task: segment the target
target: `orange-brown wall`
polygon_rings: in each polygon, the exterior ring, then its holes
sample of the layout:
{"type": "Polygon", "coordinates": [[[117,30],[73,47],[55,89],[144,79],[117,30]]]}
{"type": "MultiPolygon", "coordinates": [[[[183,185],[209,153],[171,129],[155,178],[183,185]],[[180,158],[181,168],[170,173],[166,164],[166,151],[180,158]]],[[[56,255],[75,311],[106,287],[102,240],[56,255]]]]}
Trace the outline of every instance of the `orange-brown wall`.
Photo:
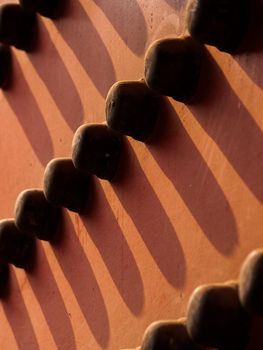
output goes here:
{"type": "MultiPolygon", "coordinates": [[[[11,268],[11,294],[0,305],[0,349],[7,350],[20,349],[25,350],[123,349],[138,346],[145,328],[152,321],[185,316],[187,300],[194,288],[202,283],[223,281],[237,278],[241,262],[251,250],[262,245],[263,209],[263,124],[262,25],[256,11],[249,52],[234,57],[208,47],[210,58],[204,68],[199,103],[187,106],[168,99],[165,103],[154,142],[148,145],[128,139],[125,150],[122,179],[114,184],[95,180],[95,195],[91,210],[85,217],[65,211],[60,230],[64,236],[58,247],[38,242],[37,268],[31,273],[11,268]]],[[[29,54],[13,49],[13,86],[1,93],[0,114],[0,208],[1,218],[12,217],[15,199],[22,189],[42,186],[43,171],[49,159],[60,156],[70,156],[73,133],[80,124],[88,122],[101,122],[105,121],[104,104],[108,89],[116,80],[139,79],[143,76],[143,59],[146,48],[154,39],[184,33],[185,0],[68,0],[68,9],[64,17],[55,21],[39,18],[39,44],[36,51],[29,54]]]]}

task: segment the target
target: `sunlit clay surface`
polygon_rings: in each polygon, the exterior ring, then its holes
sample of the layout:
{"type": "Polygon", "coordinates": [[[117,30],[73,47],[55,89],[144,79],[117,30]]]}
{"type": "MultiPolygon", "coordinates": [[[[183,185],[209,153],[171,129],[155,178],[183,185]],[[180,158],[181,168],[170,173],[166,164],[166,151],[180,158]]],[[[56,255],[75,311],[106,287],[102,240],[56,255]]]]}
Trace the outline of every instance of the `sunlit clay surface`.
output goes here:
{"type": "MultiPolygon", "coordinates": [[[[37,256],[35,268],[29,272],[11,268],[10,294],[0,304],[0,348],[4,350],[67,350],[134,349],[139,346],[146,327],[155,320],[184,318],[188,299],[195,287],[205,283],[217,283],[238,278],[240,266],[250,251],[262,246],[263,208],[263,154],[262,43],[263,25],[260,16],[262,10],[256,8],[247,52],[232,56],[209,46],[199,92],[200,98],[194,103],[187,105],[166,98],[151,142],[146,144],[127,137],[123,147],[125,154],[118,180],[112,183],[94,178],[92,205],[84,216],[64,210],[59,230],[61,239],[53,246],[46,242],[37,241],[37,256]]],[[[16,198],[21,191],[30,188],[43,188],[43,174],[47,163],[53,158],[70,157],[73,134],[82,123],[105,123],[105,99],[110,88],[118,80],[141,80],[144,70],[144,54],[151,43],[166,36],[177,36],[185,33],[185,0],[67,0],[67,7],[61,17],[53,21],[43,17],[38,17],[38,40],[36,49],[29,53],[13,49],[13,77],[11,86],[0,93],[1,126],[0,131],[0,207],[1,219],[13,217],[16,198]]],[[[263,350],[262,330],[263,321],[258,320],[253,331],[255,335],[249,350],[263,350]]]]}

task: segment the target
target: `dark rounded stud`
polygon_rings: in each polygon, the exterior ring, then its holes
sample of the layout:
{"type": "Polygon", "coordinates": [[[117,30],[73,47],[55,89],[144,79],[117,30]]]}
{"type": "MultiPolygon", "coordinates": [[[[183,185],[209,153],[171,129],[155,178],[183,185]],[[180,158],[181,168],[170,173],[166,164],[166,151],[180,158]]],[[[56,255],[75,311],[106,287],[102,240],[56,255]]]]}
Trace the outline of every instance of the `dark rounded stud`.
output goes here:
{"type": "Polygon", "coordinates": [[[1,259],[7,263],[10,263],[20,268],[28,268],[31,264],[34,257],[34,239],[26,235],[18,230],[13,219],[0,220],[0,255],[1,259]]]}
{"type": "Polygon", "coordinates": [[[44,175],[44,186],[43,190],[46,198],[52,205],[60,207],[64,207],[74,212],[81,213],[85,211],[87,204],[88,194],[89,190],[90,180],[89,176],[77,170],[74,166],[71,159],[67,158],[57,158],[50,161],[46,167],[44,175]]]}
{"type": "Polygon", "coordinates": [[[186,319],[180,319],[175,321],[160,321],[152,323],[146,330],[144,334],[141,349],[142,350],[198,350],[205,349],[195,344],[189,336],[186,327],[186,319]]]}
{"type": "Polygon", "coordinates": [[[44,194],[42,190],[36,189],[29,189],[20,193],[16,201],[15,208],[15,223],[18,229],[31,236],[35,236],[39,239],[49,241],[53,239],[56,233],[57,228],[60,217],[61,212],[59,208],[55,207],[49,203],[46,199],[44,194]]]}
{"type": "Polygon", "coordinates": [[[6,45],[10,45],[22,50],[29,51],[32,49],[35,40],[36,28],[36,18],[34,14],[26,10],[17,4],[7,4],[0,6],[0,41],[6,45]]]}
{"type": "Polygon", "coordinates": [[[241,303],[246,310],[250,312],[258,315],[263,317],[263,249],[259,249],[254,251],[250,253],[244,262],[241,268],[240,274],[239,289],[239,295],[241,303]]]}
{"type": "Polygon", "coordinates": [[[121,148],[122,144],[120,135],[106,125],[102,124],[87,124],[78,128],[74,136],[72,146],[72,159],[73,163],[78,170],[93,174],[102,179],[112,180],[117,171],[121,154],[121,148]]]}
{"type": "Polygon", "coordinates": [[[249,8],[248,7],[248,0],[190,0],[187,11],[187,24],[189,32],[195,39],[202,43],[217,47],[219,50],[230,53],[234,52],[239,48],[247,28],[249,8]]]}
{"type": "Polygon", "coordinates": [[[36,12],[43,16],[50,18],[56,18],[58,15],[61,3],[61,1],[59,0],[19,0],[21,6],[27,10],[29,11],[36,12]]]}
{"type": "Polygon", "coordinates": [[[172,97],[175,100],[186,103],[191,101],[197,89],[200,75],[203,52],[202,46],[189,36],[185,37],[171,38],[162,39],[155,41],[148,49],[145,56],[145,69],[144,71],[146,84],[152,89],[163,95],[172,97]]]}
{"type": "Polygon", "coordinates": [[[143,141],[144,142],[148,140],[155,126],[160,107],[160,98],[156,93],[149,89],[143,80],[139,81],[120,81],[114,84],[109,91],[106,100],[106,118],[108,126],[122,134],[130,136],[139,141],[143,141]]]}
{"type": "Polygon", "coordinates": [[[9,84],[11,75],[12,60],[11,53],[9,46],[0,43],[0,88],[4,88],[9,84]]]}
{"type": "Polygon", "coordinates": [[[9,271],[9,267],[8,263],[6,263],[2,262],[1,264],[0,262],[0,298],[2,298],[6,297],[9,291],[9,271]]]}
{"type": "Polygon", "coordinates": [[[197,288],[193,293],[189,301],[187,315],[187,328],[190,335],[194,342],[201,345],[213,348],[226,349],[245,349],[249,336],[249,319],[248,315],[242,307],[238,297],[238,285],[234,282],[230,282],[232,283],[209,285],[204,285],[197,288]]]}

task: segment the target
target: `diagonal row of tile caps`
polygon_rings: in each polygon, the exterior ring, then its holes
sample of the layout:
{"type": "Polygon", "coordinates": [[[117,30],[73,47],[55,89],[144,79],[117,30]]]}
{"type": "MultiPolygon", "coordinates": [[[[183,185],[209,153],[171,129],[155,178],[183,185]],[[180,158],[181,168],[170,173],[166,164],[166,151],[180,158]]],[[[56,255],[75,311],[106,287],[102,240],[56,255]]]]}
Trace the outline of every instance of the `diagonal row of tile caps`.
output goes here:
{"type": "MultiPolygon", "coordinates": [[[[186,20],[188,31],[185,36],[158,40],[150,46],[145,56],[145,65],[144,78],[138,81],[121,81],[114,84],[108,93],[106,101],[106,124],[86,124],[79,127],[74,136],[72,144],[72,158],[55,158],[48,163],[44,172],[43,189],[29,189],[20,193],[15,204],[14,218],[0,221],[0,293],[4,297],[8,280],[8,264],[27,269],[34,263],[34,238],[53,242],[63,207],[73,212],[84,213],[87,207],[91,184],[90,177],[93,175],[112,182],[120,170],[123,153],[123,140],[124,134],[145,143],[150,139],[162,110],[162,96],[169,96],[180,102],[187,103],[194,102],[197,93],[205,52],[203,44],[212,45],[225,52],[230,53],[239,52],[247,28],[249,15],[249,0],[192,0],[188,3],[186,20]]],[[[258,250],[251,253],[242,266],[239,280],[218,284],[200,286],[193,293],[189,301],[186,318],[174,320],[156,322],[148,327],[143,337],[141,350],[173,350],[177,349],[198,350],[209,348],[215,348],[221,350],[245,349],[249,341],[251,326],[251,314],[263,315],[263,250],[258,250]]],[[[10,46],[27,51],[33,47],[35,37],[36,11],[44,16],[54,18],[59,15],[62,3],[58,0],[20,0],[20,5],[8,4],[0,7],[0,85],[3,89],[8,82],[11,64],[10,46]]]]}

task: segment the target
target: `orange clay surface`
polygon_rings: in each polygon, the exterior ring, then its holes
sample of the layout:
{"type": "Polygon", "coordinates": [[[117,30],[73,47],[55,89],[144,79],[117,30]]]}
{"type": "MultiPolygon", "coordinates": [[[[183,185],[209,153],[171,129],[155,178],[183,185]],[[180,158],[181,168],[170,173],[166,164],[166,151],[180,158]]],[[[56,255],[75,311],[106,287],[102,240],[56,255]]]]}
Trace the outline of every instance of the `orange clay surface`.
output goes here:
{"type": "MultiPolygon", "coordinates": [[[[139,347],[143,331],[153,321],[185,316],[188,298],[195,287],[203,283],[218,282],[238,278],[240,265],[250,251],[263,245],[263,75],[262,42],[263,24],[260,18],[261,9],[256,8],[245,54],[230,56],[208,46],[209,56],[203,72],[199,102],[188,106],[166,99],[155,138],[148,146],[128,138],[125,147],[125,161],[122,166],[119,181],[113,184],[94,179],[95,192],[90,211],[84,217],[64,211],[64,218],[60,228],[62,237],[58,246],[38,242],[37,267],[30,273],[11,268],[11,292],[8,298],[0,303],[0,350],[74,350],[123,349],[139,347]]],[[[68,6],[65,17],[55,21],[39,18],[39,43],[36,51],[29,54],[13,49],[13,83],[9,89],[1,93],[0,162],[0,218],[12,217],[16,197],[23,189],[42,186],[42,177],[46,163],[54,157],[70,156],[72,139],[75,129],[84,122],[104,122],[105,96],[115,80],[142,79],[144,53],[152,41],[170,35],[176,36],[184,32],[185,0],[67,0],[68,6]]],[[[263,350],[262,342],[258,341],[250,349],[263,350]]],[[[257,322],[257,327],[262,334],[262,322],[257,322]]]]}

